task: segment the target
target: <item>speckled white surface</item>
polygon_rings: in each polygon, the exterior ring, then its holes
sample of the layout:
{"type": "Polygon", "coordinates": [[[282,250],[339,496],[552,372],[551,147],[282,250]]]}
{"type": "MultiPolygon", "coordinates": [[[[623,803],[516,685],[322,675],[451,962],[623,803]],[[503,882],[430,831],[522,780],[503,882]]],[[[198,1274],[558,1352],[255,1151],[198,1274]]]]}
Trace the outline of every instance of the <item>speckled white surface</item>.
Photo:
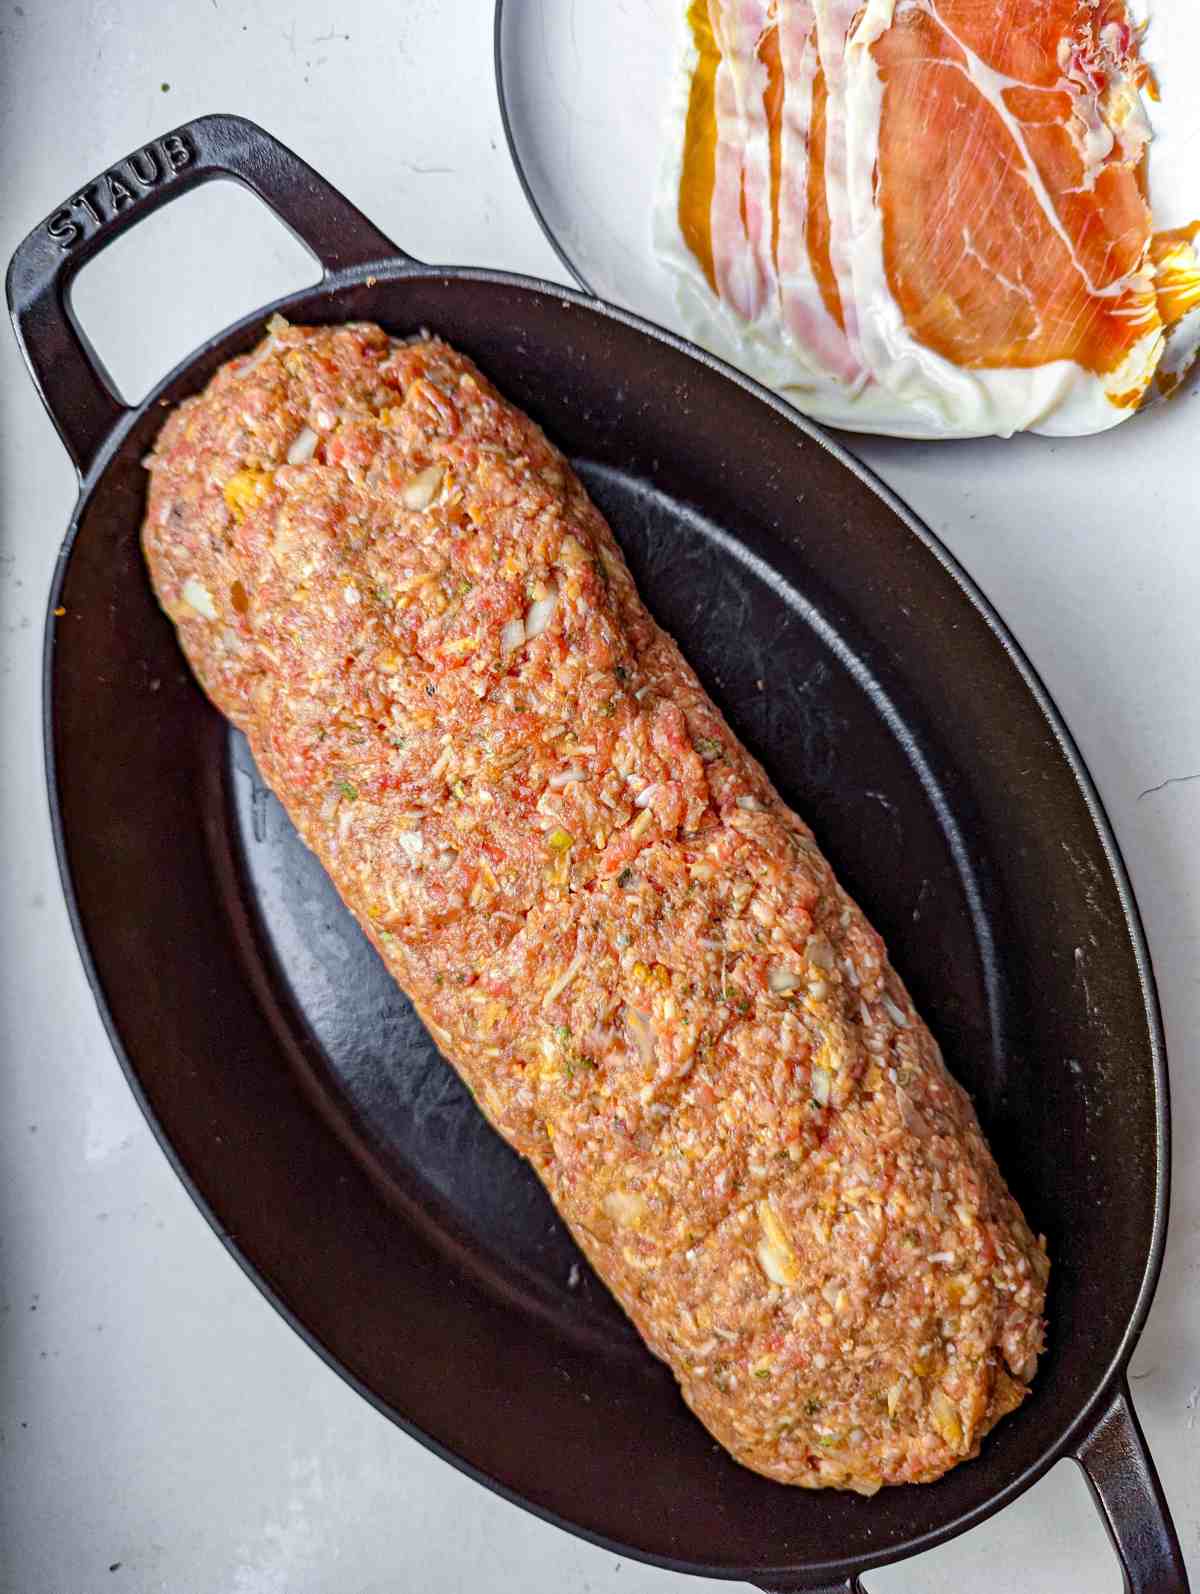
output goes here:
{"type": "MultiPolygon", "coordinates": [[[[0,1490],[0,1590],[5,1594],[475,1594],[657,1594],[701,1585],[603,1554],[506,1505],[425,1453],[342,1385],[272,1312],[223,1252],[150,1139],[109,1051],[74,950],[53,863],[43,786],[39,716],[40,627],[52,564],[73,497],[73,476],[5,333],[0,335],[0,1490]]],[[[1200,1580],[1200,896],[1200,719],[1197,401],[1195,397],[1093,442],[864,446],[862,452],[938,530],[1000,608],[1046,678],[1095,773],[1131,868],[1155,957],[1171,1045],[1177,1157],[1173,1228],[1162,1286],[1134,1365],[1136,1397],[1196,1579],[1200,1580]]],[[[418,257],[557,272],[509,169],[491,87],[490,7],[485,0],[289,1],[0,0],[0,255],[82,180],[171,124],[216,108],[254,116],[296,148],[418,257]]],[[[81,278],[77,306],[132,395],[219,324],[313,275],[304,254],[243,194],[221,184],[159,215],[81,278]]],[[[1119,1594],[1120,1576],[1079,1477],[1066,1463],[999,1518],[932,1555],[867,1577],[869,1594],[1119,1594]]]]}

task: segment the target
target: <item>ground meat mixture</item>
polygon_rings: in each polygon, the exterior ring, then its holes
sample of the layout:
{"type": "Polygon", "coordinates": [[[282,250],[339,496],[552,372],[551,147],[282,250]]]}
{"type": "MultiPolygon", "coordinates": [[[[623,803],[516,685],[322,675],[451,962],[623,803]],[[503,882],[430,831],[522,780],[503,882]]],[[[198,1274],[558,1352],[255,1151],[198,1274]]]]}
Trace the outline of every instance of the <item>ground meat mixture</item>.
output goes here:
{"type": "Polygon", "coordinates": [[[205,692],[247,736],[263,775],[493,1125],[535,1167],[580,1246],[716,1438],[743,1464],[792,1485],[859,1489],[934,1479],[976,1451],[988,1427],[1023,1399],[1041,1347],[1048,1261],[995,1167],[966,1094],[952,1079],[869,923],[641,603],[611,532],[561,455],[464,357],[433,337],[398,342],[373,325],[299,329],[275,319],[264,342],[169,417],[151,459],[144,547],[156,589],[205,692]]]}

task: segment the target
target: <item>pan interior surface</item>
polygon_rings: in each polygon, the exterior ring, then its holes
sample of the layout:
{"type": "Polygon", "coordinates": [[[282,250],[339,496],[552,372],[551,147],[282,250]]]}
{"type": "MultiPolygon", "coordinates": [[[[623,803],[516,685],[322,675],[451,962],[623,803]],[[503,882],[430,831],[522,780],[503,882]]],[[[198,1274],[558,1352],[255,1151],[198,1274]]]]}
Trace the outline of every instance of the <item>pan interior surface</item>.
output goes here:
{"type": "Polygon", "coordinates": [[[221,362],[252,344],[262,323],[231,329],[152,396],[84,502],[60,591],[48,697],[60,843],[80,936],[114,1041],[161,1137],[220,1230],[298,1325],[371,1399],[461,1464],[563,1524],[636,1554],[718,1574],[894,1556],[975,1520],[1047,1459],[1120,1354],[1152,1253],[1158,1168],[1154,1035],[1123,897],[1083,788],[1052,726],[991,623],[929,543],[818,441],[721,374],[597,308],[480,273],[399,272],[297,297],[282,308],[295,321],[377,320],[398,334],[426,325],[463,349],[568,452],[617,534],[645,598],[881,931],[956,1075],[972,1093],[999,1164],[1053,1257],[1049,1345],[1031,1400],[986,1440],[983,1455],[936,1485],[858,1497],[794,1492],[740,1470],[709,1439],[578,1255],[533,1175],[488,1129],[259,779],[243,739],[225,727],[191,681],[142,570],[137,540],[144,490],[140,461],[170,403],[198,390],[221,362]]]}

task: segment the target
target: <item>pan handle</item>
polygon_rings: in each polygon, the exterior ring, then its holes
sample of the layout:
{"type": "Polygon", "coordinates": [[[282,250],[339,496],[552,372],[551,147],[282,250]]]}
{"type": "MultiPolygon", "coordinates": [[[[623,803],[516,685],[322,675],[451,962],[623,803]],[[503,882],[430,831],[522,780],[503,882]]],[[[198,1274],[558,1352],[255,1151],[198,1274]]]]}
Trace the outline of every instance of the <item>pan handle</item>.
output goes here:
{"type": "Polygon", "coordinates": [[[1123,1377],[1109,1405],[1074,1455],[1083,1470],[1122,1565],[1126,1594],[1188,1594],[1190,1583],[1171,1515],[1152,1459],[1133,1407],[1127,1385],[1123,1377]]]}
{"type": "MultiPolygon", "coordinates": [[[[1191,1586],[1171,1514],[1123,1377],[1102,1414],[1075,1452],[1122,1565],[1125,1594],[1189,1594],[1191,1586]]],[[[780,1580],[756,1585],[765,1594],[799,1594],[812,1589],[811,1583],[787,1582],[785,1574],[780,1580]]],[[[821,1594],[867,1594],[863,1584],[854,1576],[825,1587],[821,1594]]]]}
{"type": "Polygon", "coordinates": [[[319,260],[325,282],[342,272],[376,262],[409,258],[310,166],[257,125],[234,115],[210,115],[190,122],[150,142],[75,191],[25,238],[14,254],[7,275],[7,297],[16,335],[40,396],[81,477],[86,475],[113,428],[129,413],[71,311],[70,288],[80,269],[116,238],[157,209],[204,182],[220,177],[234,178],[255,192],[319,260]]]}

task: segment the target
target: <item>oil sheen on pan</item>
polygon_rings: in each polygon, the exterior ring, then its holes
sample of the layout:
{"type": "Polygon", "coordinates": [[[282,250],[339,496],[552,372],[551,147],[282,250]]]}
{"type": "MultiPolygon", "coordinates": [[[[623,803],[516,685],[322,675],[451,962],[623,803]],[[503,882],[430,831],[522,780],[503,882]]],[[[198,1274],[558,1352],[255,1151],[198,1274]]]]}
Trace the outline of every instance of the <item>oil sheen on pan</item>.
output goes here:
{"type": "Polygon", "coordinates": [[[656,249],[677,275],[681,313],[692,335],[821,419],[863,430],[932,437],[1038,432],[1069,436],[1105,430],[1178,385],[1200,342],[1200,270],[1193,226],[1155,229],[1149,156],[1155,81],[1123,0],[787,0],[692,0],[686,11],[686,51],[669,129],[655,230],[656,249]]]}

